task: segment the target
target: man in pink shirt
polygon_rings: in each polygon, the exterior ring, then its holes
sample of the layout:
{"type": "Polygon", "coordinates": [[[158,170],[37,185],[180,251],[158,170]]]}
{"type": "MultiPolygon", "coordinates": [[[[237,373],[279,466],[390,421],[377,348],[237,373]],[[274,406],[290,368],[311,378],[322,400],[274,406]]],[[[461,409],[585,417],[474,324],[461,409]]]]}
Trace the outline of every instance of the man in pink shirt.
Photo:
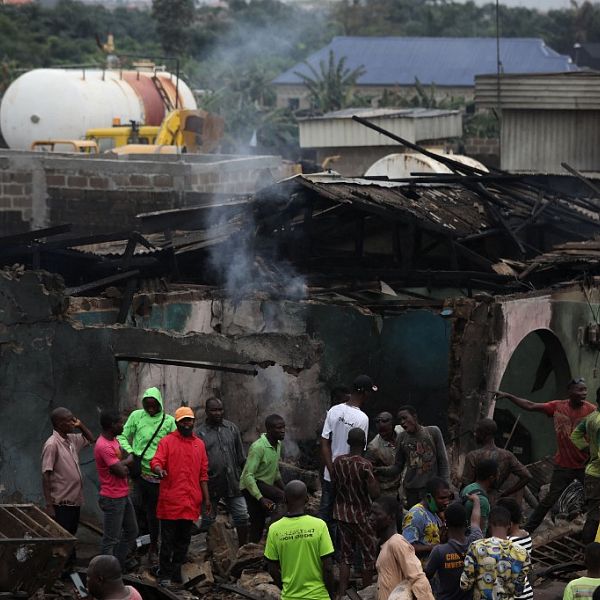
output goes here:
{"type": "Polygon", "coordinates": [[[133,455],[129,454],[125,458],[125,453],[116,438],[123,430],[123,419],[118,412],[102,412],[100,419],[102,432],[96,443],[94,452],[100,485],[99,505],[104,514],[103,525],[102,554],[116,556],[123,570],[130,566],[127,562],[128,555],[133,546],[138,530],[134,508],[129,496],[128,473],[128,467],[133,460],[133,455]]]}
{"type": "MultiPolygon", "coordinates": [[[[74,536],[77,532],[80,516],[80,510],[83,503],[83,482],[79,464],[79,454],[82,449],[94,443],[94,438],[89,429],[66,408],[58,407],[52,411],[51,418],[53,433],[45,443],[41,454],[42,472],[43,477],[42,482],[43,492],[46,504],[46,511],[56,522],[74,536]],[[79,429],[80,433],[74,433],[75,429],[79,429]]],[[[65,568],[67,572],[75,559],[74,550],[65,568]]]]}

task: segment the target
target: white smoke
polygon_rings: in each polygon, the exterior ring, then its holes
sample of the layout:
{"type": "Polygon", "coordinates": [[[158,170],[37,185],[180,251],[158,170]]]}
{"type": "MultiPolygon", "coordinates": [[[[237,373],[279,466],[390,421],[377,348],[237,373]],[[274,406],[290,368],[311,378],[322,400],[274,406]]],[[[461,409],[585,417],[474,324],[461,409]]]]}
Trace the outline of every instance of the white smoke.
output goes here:
{"type": "Polygon", "coordinates": [[[288,261],[278,256],[278,250],[274,244],[261,245],[261,249],[257,251],[256,225],[251,203],[248,209],[232,221],[218,208],[213,209],[209,217],[209,226],[216,231],[234,228],[233,232],[221,243],[211,246],[209,253],[209,263],[230,300],[236,303],[257,293],[263,293],[270,297],[297,300],[306,298],[306,287],[304,279],[288,261]]]}

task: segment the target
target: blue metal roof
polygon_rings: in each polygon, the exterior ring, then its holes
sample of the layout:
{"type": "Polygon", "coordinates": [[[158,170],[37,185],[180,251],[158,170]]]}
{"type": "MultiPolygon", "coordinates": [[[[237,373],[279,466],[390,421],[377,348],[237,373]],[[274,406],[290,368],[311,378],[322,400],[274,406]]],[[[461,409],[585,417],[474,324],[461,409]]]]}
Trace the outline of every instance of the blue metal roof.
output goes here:
{"type": "MultiPolygon", "coordinates": [[[[496,38],[381,37],[335,37],[330,44],[308,57],[307,62],[319,72],[319,64],[322,60],[327,65],[331,49],[337,59],[346,57],[346,67],[352,69],[363,66],[366,72],[358,80],[359,85],[412,85],[417,77],[422,84],[442,86],[474,86],[475,75],[496,73],[496,38]]],[[[500,38],[500,55],[504,73],[551,73],[579,70],[568,56],[559,54],[550,48],[540,38],[500,38]]],[[[274,79],[274,84],[302,84],[302,79],[294,72],[299,72],[311,76],[310,69],[303,63],[299,63],[274,79]]]]}

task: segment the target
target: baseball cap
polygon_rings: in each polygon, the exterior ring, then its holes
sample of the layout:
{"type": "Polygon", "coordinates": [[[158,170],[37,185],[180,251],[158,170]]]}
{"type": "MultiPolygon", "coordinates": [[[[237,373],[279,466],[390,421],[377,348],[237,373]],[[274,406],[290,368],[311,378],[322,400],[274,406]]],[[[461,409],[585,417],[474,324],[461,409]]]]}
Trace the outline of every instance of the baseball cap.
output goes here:
{"type": "Polygon", "coordinates": [[[374,384],[371,378],[367,375],[362,374],[358,376],[353,382],[352,386],[355,391],[360,392],[369,391],[369,390],[374,392],[378,391],[378,387],[374,384]]]}
{"type": "Polygon", "coordinates": [[[185,418],[190,418],[194,419],[195,417],[194,413],[191,408],[183,406],[178,408],[175,412],[175,421],[177,422],[185,418]]]}

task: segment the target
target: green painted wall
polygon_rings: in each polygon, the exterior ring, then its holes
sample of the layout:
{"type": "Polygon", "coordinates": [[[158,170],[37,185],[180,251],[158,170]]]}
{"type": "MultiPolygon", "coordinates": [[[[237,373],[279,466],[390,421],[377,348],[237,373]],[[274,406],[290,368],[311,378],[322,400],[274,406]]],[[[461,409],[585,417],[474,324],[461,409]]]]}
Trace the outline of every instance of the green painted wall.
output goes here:
{"type": "Polygon", "coordinates": [[[307,324],[308,332],[324,342],[325,351],[323,356],[321,377],[330,386],[351,382],[354,377],[362,373],[370,374],[380,387],[366,411],[372,416],[383,410],[388,410],[395,414],[398,407],[407,403],[416,406],[424,423],[439,425],[444,432],[447,427],[447,408],[449,371],[450,323],[438,315],[426,310],[409,311],[399,316],[382,317],[362,314],[350,308],[331,305],[313,305],[310,310],[307,324]]]}

